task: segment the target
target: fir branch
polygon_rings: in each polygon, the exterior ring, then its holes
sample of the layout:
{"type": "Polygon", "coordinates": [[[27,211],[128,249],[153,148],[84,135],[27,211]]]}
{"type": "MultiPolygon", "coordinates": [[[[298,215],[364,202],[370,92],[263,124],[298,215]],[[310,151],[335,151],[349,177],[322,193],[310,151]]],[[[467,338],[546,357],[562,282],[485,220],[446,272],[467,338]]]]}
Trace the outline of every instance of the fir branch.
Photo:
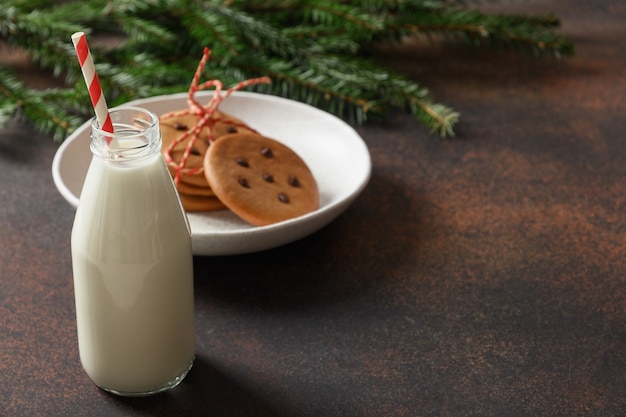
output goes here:
{"type": "MultiPolygon", "coordinates": [[[[329,75],[341,83],[333,86],[332,90],[340,90],[353,91],[353,96],[362,96],[381,97],[384,101],[402,109],[408,109],[433,132],[439,132],[440,136],[453,136],[453,128],[459,118],[459,114],[447,106],[434,102],[428,89],[421,86],[417,83],[406,79],[400,75],[382,71],[367,61],[357,60],[349,62],[335,58],[320,58],[318,62],[319,70],[327,71],[329,75]]],[[[366,106],[365,111],[369,110],[380,111],[377,107],[366,106]]]]}
{"type": "Polygon", "coordinates": [[[572,55],[574,51],[572,42],[554,33],[550,30],[560,24],[558,19],[552,15],[538,16],[501,15],[485,15],[477,10],[466,10],[462,9],[446,10],[435,10],[422,10],[417,14],[400,16],[395,19],[383,36],[397,39],[414,35],[421,36],[444,36],[449,38],[455,36],[460,37],[477,47],[482,46],[497,47],[503,49],[510,49],[531,51],[537,55],[550,54],[559,57],[565,55],[572,55]]]}
{"type": "Polygon", "coordinates": [[[19,107],[24,87],[23,83],[10,71],[0,66],[0,128],[5,128],[9,122],[17,112],[19,107]]]}
{"type": "MultiPolygon", "coordinates": [[[[23,118],[32,122],[35,128],[40,132],[51,135],[56,140],[60,140],[72,129],[78,126],[84,118],[79,116],[73,115],[55,104],[60,102],[66,105],[70,102],[69,98],[76,95],[68,90],[58,89],[35,90],[27,88],[11,71],[0,67],[0,124],[4,127],[13,118],[23,118]]],[[[84,93],[80,100],[76,100],[75,103],[83,102],[86,97],[84,93]]]]}
{"type": "Polygon", "coordinates": [[[43,67],[52,69],[54,76],[62,74],[68,70],[68,63],[76,61],[73,48],[64,38],[67,34],[79,30],[79,26],[61,21],[54,21],[43,11],[35,10],[22,14],[16,13],[16,8],[6,5],[0,6],[0,31],[2,38],[7,44],[24,50],[43,67]]]}
{"type": "Polygon", "coordinates": [[[279,30],[265,22],[264,20],[258,19],[248,13],[240,11],[238,12],[229,7],[207,3],[204,9],[205,13],[219,16],[228,24],[233,31],[245,41],[246,46],[265,51],[272,54],[287,57],[300,57],[300,50],[297,44],[293,42],[289,36],[287,36],[279,30]]]}
{"type": "MultiPolygon", "coordinates": [[[[62,140],[68,132],[80,124],[85,120],[85,113],[78,115],[73,114],[61,107],[57,106],[58,102],[69,103],[65,95],[74,95],[63,90],[48,89],[39,91],[30,91],[26,96],[22,109],[23,117],[29,120],[33,120],[38,131],[51,135],[56,140],[62,140]]],[[[87,117],[91,117],[90,113],[87,117]]]]}
{"type": "Polygon", "coordinates": [[[58,138],[67,134],[92,113],[70,38],[72,32],[85,31],[93,38],[112,35],[124,41],[105,47],[92,42],[91,49],[108,103],[113,106],[132,99],[187,90],[203,47],[212,48],[212,58],[204,72],[230,86],[243,79],[267,75],[274,79],[272,85],[255,85],[254,90],[306,102],[356,123],[362,123],[370,118],[383,117],[388,108],[393,107],[410,112],[430,130],[444,137],[453,135],[459,114],[449,107],[435,101],[426,87],[387,68],[385,63],[373,61],[368,52],[381,42],[402,41],[407,37],[458,38],[480,47],[504,48],[558,57],[574,54],[573,43],[555,32],[561,22],[553,15],[520,16],[484,14],[464,0],[227,0],[101,0],[57,2],[53,0],[4,0],[0,5],[0,42],[24,50],[35,64],[57,76],[64,75],[68,88],[38,91],[24,86],[16,75],[0,64],[0,124],[15,116],[29,120],[37,128],[58,138]]]}
{"type": "Polygon", "coordinates": [[[158,25],[151,21],[134,15],[130,16],[120,15],[118,19],[120,25],[122,29],[128,36],[131,42],[141,43],[158,42],[168,43],[173,41],[176,35],[158,25]]]}
{"type": "Polygon", "coordinates": [[[384,28],[384,18],[376,14],[364,12],[361,5],[352,5],[348,3],[343,3],[330,0],[319,0],[317,1],[308,1],[302,2],[301,9],[306,20],[309,19],[313,22],[328,25],[334,25],[337,19],[348,31],[350,26],[354,26],[365,33],[370,32],[376,33],[384,28]]]}

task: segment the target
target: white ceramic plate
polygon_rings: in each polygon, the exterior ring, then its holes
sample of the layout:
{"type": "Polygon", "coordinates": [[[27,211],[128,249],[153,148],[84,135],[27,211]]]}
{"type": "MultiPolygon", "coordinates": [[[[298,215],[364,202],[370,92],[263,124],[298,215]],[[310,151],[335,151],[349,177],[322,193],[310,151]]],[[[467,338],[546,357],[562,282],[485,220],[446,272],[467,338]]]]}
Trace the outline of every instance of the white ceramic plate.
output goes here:
{"type": "MultiPolygon", "coordinates": [[[[274,96],[244,92],[235,92],[221,103],[220,109],[242,119],[256,130],[289,146],[305,160],[317,181],[320,194],[320,206],[318,210],[303,216],[267,226],[255,227],[245,223],[228,210],[202,213],[187,213],[192,233],[194,255],[228,255],[248,253],[273,248],[297,240],[318,230],[333,220],[349,206],[365,187],[371,175],[371,160],[366,145],[354,129],[340,119],[309,105],[274,96]]],[[[60,193],[72,206],[76,207],[91,157],[89,146],[90,123],[86,122],[63,142],[55,155],[52,168],[53,180],[60,193]]],[[[182,93],[132,101],[126,104],[142,107],[159,114],[187,107],[187,93],[182,93]]],[[[201,103],[207,103],[212,91],[204,91],[195,95],[201,103]]]]}

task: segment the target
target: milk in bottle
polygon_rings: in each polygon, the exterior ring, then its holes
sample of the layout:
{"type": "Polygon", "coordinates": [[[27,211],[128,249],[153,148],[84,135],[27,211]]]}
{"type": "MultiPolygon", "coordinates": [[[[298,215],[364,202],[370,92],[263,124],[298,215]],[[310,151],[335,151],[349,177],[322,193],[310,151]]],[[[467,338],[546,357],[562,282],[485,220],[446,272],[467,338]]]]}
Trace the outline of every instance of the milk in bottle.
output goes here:
{"type": "Polygon", "coordinates": [[[95,120],[92,124],[91,148],[93,156],[82,190],[72,232],[71,241],[79,351],[82,364],[89,377],[101,388],[120,395],[136,396],[153,394],[176,386],[184,377],[193,364],[195,343],[192,250],[189,226],[167,168],[160,153],[161,139],[157,115],[143,109],[126,107],[110,110],[116,132],[107,146],[107,138],[111,135],[101,130],[95,120]]]}

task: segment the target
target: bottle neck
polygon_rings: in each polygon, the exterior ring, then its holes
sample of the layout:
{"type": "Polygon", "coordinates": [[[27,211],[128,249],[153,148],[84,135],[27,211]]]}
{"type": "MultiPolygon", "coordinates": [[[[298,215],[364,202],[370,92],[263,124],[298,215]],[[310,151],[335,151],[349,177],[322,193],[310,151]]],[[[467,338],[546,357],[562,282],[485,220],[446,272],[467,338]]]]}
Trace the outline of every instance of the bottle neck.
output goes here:
{"type": "Polygon", "coordinates": [[[161,135],[158,117],[153,113],[143,108],[131,107],[118,107],[109,111],[113,124],[114,134],[102,130],[97,120],[93,120],[91,126],[91,141],[90,148],[95,157],[109,162],[135,162],[150,158],[160,152],[161,144],[161,135]]]}

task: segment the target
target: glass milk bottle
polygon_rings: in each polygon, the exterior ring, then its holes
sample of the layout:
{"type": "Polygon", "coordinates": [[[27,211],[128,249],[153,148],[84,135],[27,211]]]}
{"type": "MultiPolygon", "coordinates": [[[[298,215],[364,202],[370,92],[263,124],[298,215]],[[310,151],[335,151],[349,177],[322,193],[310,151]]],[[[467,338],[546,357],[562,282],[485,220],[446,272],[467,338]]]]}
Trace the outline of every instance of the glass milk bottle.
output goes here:
{"type": "Polygon", "coordinates": [[[172,180],[160,152],[161,140],[158,117],[145,109],[128,107],[110,110],[115,130],[109,145],[110,134],[101,130],[96,120],[92,122],[91,149],[93,156],[83,187],[73,226],[71,242],[79,350],[81,362],[87,374],[100,388],[119,395],[138,396],[154,394],[174,387],[184,378],[193,364],[195,344],[192,247],[189,227],[172,180]]]}

